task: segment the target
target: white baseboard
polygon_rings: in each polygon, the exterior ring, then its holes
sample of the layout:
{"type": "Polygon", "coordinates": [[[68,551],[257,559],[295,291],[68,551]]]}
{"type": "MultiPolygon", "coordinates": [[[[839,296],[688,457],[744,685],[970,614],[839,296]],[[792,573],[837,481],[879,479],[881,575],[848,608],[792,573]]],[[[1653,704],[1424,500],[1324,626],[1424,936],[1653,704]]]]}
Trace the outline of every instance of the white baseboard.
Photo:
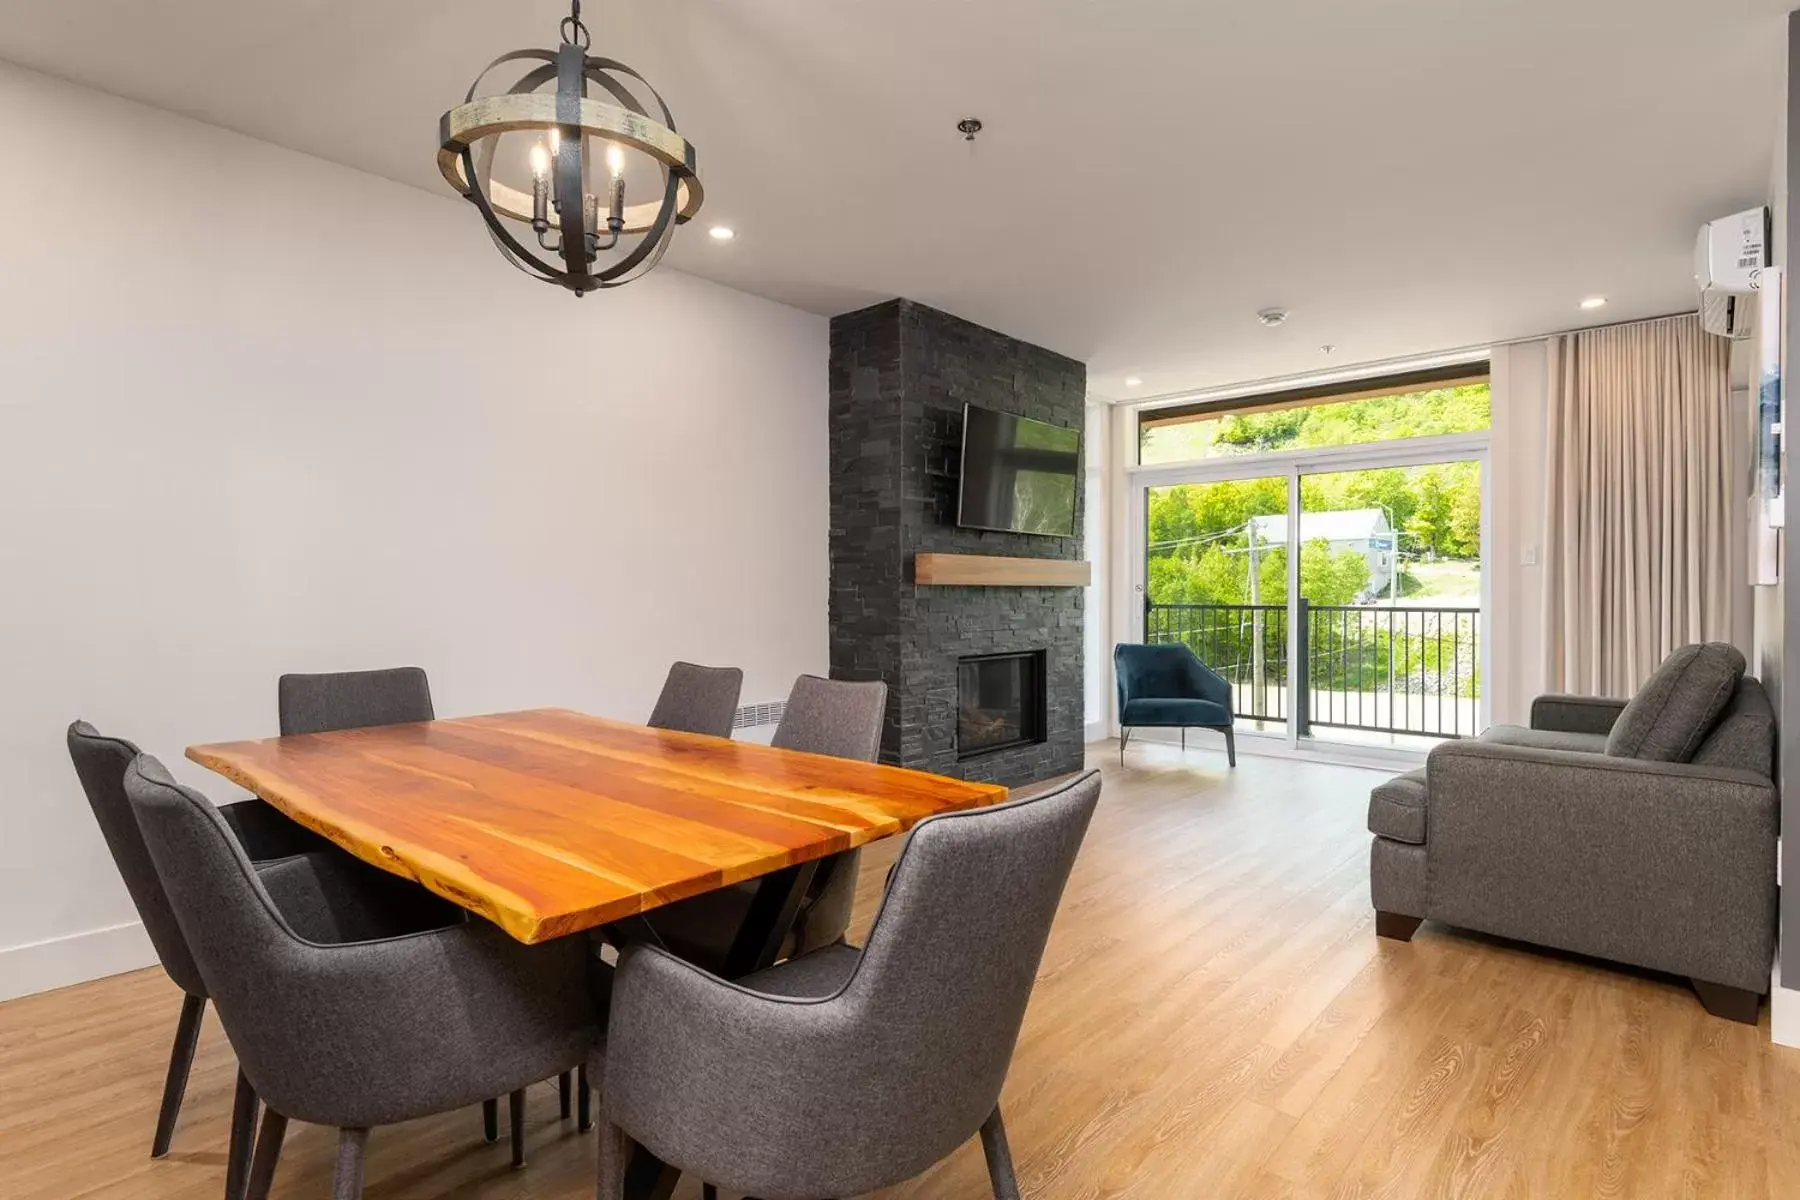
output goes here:
{"type": "Polygon", "coordinates": [[[1086,724],[1084,737],[1087,743],[1092,743],[1104,741],[1114,736],[1110,726],[1105,721],[1086,724]]]}
{"type": "Polygon", "coordinates": [[[1772,983],[1770,997],[1771,1023],[1771,1041],[1777,1045],[1800,1048],[1800,991],[1784,988],[1781,984],[1780,962],[1778,956],[1772,974],[1772,983]]]}
{"type": "Polygon", "coordinates": [[[141,921],[129,923],[0,950],[0,1002],[155,965],[158,960],[141,921]]]}

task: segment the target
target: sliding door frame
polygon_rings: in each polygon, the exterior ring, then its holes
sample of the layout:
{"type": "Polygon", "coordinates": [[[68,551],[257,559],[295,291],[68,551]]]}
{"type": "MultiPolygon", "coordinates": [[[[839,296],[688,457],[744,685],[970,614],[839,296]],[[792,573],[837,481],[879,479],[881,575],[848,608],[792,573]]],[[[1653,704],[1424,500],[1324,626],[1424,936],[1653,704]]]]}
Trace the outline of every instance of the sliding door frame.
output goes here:
{"type": "MultiPolygon", "coordinates": [[[[1477,727],[1485,727],[1491,718],[1490,664],[1494,658],[1492,595],[1491,433],[1484,432],[1415,438],[1339,447],[1319,447],[1151,466],[1127,467],[1128,557],[1131,574],[1130,600],[1137,640],[1144,638],[1144,602],[1147,588],[1148,493],[1151,488],[1286,476],[1290,528],[1299,529],[1302,476],[1372,469],[1417,467],[1462,461],[1477,461],[1481,472],[1481,607],[1478,664],[1482,686],[1477,702],[1477,727]]],[[[1284,744],[1290,752],[1303,755],[1329,749],[1350,751],[1376,758],[1395,757],[1411,761],[1422,757],[1417,752],[1326,741],[1315,736],[1302,738],[1293,712],[1289,713],[1285,738],[1244,730],[1244,737],[1284,744]]],[[[1289,611],[1288,630],[1289,663],[1298,661],[1300,630],[1291,613],[1300,594],[1300,554],[1287,554],[1289,611]]]]}

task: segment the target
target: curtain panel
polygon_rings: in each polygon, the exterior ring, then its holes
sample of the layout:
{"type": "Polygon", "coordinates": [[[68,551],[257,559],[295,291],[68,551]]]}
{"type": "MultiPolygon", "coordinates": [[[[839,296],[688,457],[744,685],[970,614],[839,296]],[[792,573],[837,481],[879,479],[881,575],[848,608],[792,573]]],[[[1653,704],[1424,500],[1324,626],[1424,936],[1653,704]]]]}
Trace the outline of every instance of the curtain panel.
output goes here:
{"type": "Polygon", "coordinates": [[[1734,526],[1735,453],[1729,341],[1705,333],[1696,315],[1561,335],[1550,339],[1546,436],[1545,625],[1546,681],[1551,691],[1629,697],[1670,651],[1693,641],[1733,641],[1737,590],[1745,581],[1732,577],[1734,526]]]}

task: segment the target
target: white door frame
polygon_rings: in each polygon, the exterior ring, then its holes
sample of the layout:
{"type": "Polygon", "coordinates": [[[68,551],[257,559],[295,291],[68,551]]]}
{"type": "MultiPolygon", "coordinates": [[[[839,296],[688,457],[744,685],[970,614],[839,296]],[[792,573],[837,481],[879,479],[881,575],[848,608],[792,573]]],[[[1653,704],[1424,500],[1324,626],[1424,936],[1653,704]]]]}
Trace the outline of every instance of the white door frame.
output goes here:
{"type": "MultiPolygon", "coordinates": [[[[1493,656],[1491,489],[1491,436],[1483,432],[1418,438],[1340,447],[1321,447],[1153,466],[1127,467],[1127,555],[1131,587],[1126,598],[1134,640],[1142,640],[1144,599],[1147,582],[1147,492],[1154,487],[1280,477],[1287,478],[1290,521],[1298,522],[1302,476],[1391,467],[1418,467],[1458,461],[1477,461],[1481,472],[1481,591],[1480,644],[1477,664],[1482,685],[1477,704],[1477,725],[1484,728],[1491,719],[1491,663],[1493,656]]],[[[1280,744],[1292,753],[1306,755],[1316,748],[1329,752],[1338,747],[1315,736],[1302,741],[1291,713],[1285,738],[1247,732],[1243,736],[1280,744]]],[[[1288,554],[1289,663],[1298,655],[1299,630],[1291,611],[1299,592],[1299,554],[1288,554]]],[[[1357,746],[1354,751],[1384,757],[1384,749],[1357,746]]],[[[1418,755],[1400,751],[1399,757],[1414,760],[1418,755]]]]}

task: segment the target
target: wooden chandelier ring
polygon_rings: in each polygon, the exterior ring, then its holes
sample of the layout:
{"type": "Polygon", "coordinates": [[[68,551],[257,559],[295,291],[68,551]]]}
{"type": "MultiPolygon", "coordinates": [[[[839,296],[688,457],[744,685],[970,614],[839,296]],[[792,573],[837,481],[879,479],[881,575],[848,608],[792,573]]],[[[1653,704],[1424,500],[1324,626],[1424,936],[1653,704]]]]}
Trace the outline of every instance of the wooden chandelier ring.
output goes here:
{"type": "MultiPolygon", "coordinates": [[[[450,110],[440,120],[441,147],[437,159],[442,176],[465,197],[472,190],[463,168],[462,153],[484,139],[514,132],[544,132],[567,127],[556,119],[557,96],[545,93],[507,93],[471,101],[450,110]]],[[[687,223],[699,210],[705,197],[694,167],[696,155],[691,143],[668,127],[616,105],[584,98],[580,103],[582,133],[640,151],[661,163],[678,180],[676,223],[687,223]]],[[[489,196],[495,210],[512,219],[528,223],[532,220],[532,196],[498,181],[490,181],[489,196]]],[[[636,233],[651,229],[664,205],[654,203],[628,206],[625,211],[626,231],[636,233]]]]}

